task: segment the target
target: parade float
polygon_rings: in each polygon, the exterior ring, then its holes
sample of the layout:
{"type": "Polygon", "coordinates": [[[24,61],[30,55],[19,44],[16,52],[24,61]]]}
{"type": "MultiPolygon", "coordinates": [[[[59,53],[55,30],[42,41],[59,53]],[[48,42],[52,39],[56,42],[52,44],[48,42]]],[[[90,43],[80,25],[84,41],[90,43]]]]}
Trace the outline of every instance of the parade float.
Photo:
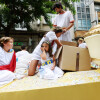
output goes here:
{"type": "MultiPolygon", "coordinates": [[[[0,100],[67,100],[65,99],[72,100],[99,100],[100,86],[100,70],[98,69],[96,70],[92,70],[80,71],[78,70],[74,72],[66,72],[63,77],[60,78],[55,80],[50,80],[40,79],[37,74],[33,76],[28,76],[24,78],[19,80],[15,80],[7,84],[0,86],[0,100]]],[[[24,56],[25,59],[22,60],[21,58],[19,59],[18,60],[16,68],[16,72],[21,73],[21,75],[24,70],[26,72],[23,74],[27,75],[27,71],[25,66],[23,65],[26,64],[30,58],[27,58],[24,56]],[[20,67],[21,67],[23,66],[23,70],[21,71],[20,67]]],[[[75,48],[78,48],[76,47],[70,46],[66,46],[67,48],[65,51],[67,51],[68,54],[68,48],[71,48],[69,51],[71,50],[73,51],[69,52],[72,56],[76,55],[71,52],[75,52],[75,48]]],[[[81,58],[81,55],[79,56],[79,60],[84,61],[82,60],[86,61],[86,60],[86,57],[81,58]]],[[[72,59],[76,58],[78,57],[71,57],[70,63],[72,63],[72,59]]],[[[70,57],[66,55],[65,54],[65,58],[63,59],[67,60],[66,58],[70,57]]],[[[85,49],[79,48],[84,52],[85,49]]],[[[68,63],[66,63],[66,68],[68,65],[68,63]]],[[[86,62],[85,63],[84,67],[86,67],[86,62]]],[[[84,55],[83,52],[82,55],[84,55]]],[[[76,65],[76,64],[77,63],[73,64],[76,65]]],[[[69,66],[72,67],[72,65],[69,66]]],[[[80,61],[79,64],[81,63],[80,61]]],[[[79,53],[81,54],[81,52],[79,53]]],[[[80,66],[79,67],[80,69],[80,66]]]]}
{"type": "Polygon", "coordinates": [[[84,39],[87,45],[90,55],[92,59],[90,60],[92,60],[91,65],[91,67],[96,68],[100,68],[100,24],[99,24],[95,26],[90,29],[89,32],[87,32],[84,36],[85,38],[84,39]]]}
{"type": "Polygon", "coordinates": [[[0,100],[99,100],[100,98],[100,71],[98,70],[89,70],[91,71],[86,71],[70,72],[66,73],[63,77],[56,80],[48,80],[40,79],[40,78],[36,76],[38,75],[26,77],[20,80],[16,80],[10,83],[3,86],[0,86],[0,100]]]}
{"type": "MultiPolygon", "coordinates": [[[[24,78],[19,80],[15,80],[12,82],[11,83],[0,86],[0,100],[68,100],[99,100],[100,98],[99,93],[100,95],[100,69],[95,69],[97,70],[78,71],[74,72],[68,72],[64,74],[64,76],[58,79],[54,80],[47,80],[41,79],[36,75],[32,76],[28,76],[24,78]]],[[[97,25],[89,30],[89,32],[85,34],[85,40],[87,44],[90,55],[92,59],[92,64],[93,62],[95,66],[99,68],[100,64],[100,44],[100,25],[97,25]]],[[[74,52],[76,47],[72,47],[70,48],[74,48],[73,51],[74,52]]],[[[72,59],[75,59],[73,58],[72,58],[70,63],[72,63],[72,59]]],[[[25,70],[27,71],[23,74],[27,73],[28,70],[25,70]]],[[[68,57],[67,55],[65,58],[65,60],[67,56],[68,57]]],[[[16,68],[19,68],[19,64],[18,67],[16,68]]],[[[68,52],[67,49],[66,51],[68,52]]],[[[83,58],[82,60],[84,60],[83,58]]],[[[70,67],[72,67],[71,65],[70,67]]],[[[26,59],[25,60],[26,62],[26,59]]]]}

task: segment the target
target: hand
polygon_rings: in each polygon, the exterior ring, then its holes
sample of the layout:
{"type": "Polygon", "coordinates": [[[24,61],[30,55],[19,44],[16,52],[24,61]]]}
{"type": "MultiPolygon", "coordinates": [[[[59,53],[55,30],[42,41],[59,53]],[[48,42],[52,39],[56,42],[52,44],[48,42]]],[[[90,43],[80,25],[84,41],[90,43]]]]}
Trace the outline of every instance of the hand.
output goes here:
{"type": "Polygon", "coordinates": [[[45,50],[42,46],[41,48],[41,51],[44,52],[45,52],[45,50]]]}
{"type": "Polygon", "coordinates": [[[53,66],[52,65],[51,70],[54,70],[55,67],[53,66]]]}
{"type": "Polygon", "coordinates": [[[62,34],[64,34],[66,32],[66,28],[65,30],[64,28],[62,34]]]}
{"type": "Polygon", "coordinates": [[[68,30],[65,26],[64,28],[61,29],[63,29],[63,33],[61,34],[63,34],[68,30]]]}

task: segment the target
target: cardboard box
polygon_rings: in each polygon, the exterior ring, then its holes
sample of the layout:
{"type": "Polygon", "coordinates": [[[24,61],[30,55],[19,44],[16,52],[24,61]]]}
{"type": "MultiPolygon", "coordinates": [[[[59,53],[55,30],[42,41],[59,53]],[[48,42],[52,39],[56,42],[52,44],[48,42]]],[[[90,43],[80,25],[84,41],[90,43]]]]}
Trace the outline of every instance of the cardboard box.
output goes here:
{"type": "Polygon", "coordinates": [[[75,46],[77,46],[77,43],[73,42],[63,41],[59,41],[64,45],[75,46]]]}
{"type": "Polygon", "coordinates": [[[88,50],[89,49],[76,47],[74,46],[64,45],[58,49],[56,56],[56,58],[60,59],[59,60],[58,63],[59,61],[59,66],[62,70],[77,71],[81,71],[90,70],[91,66],[90,68],[90,62],[91,60],[88,50]]]}

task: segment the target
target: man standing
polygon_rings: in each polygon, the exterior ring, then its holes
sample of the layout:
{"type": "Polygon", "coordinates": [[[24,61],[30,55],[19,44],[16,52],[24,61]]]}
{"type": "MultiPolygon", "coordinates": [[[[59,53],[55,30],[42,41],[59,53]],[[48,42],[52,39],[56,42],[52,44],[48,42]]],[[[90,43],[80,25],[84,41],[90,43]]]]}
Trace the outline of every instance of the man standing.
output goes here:
{"type": "Polygon", "coordinates": [[[56,3],[55,5],[54,3],[53,10],[55,10],[58,14],[55,19],[53,25],[54,27],[58,26],[63,28],[64,30],[64,34],[61,35],[59,39],[59,40],[68,41],[72,41],[69,30],[74,24],[74,21],[72,13],[69,11],[64,11],[61,3],[56,3]]]}

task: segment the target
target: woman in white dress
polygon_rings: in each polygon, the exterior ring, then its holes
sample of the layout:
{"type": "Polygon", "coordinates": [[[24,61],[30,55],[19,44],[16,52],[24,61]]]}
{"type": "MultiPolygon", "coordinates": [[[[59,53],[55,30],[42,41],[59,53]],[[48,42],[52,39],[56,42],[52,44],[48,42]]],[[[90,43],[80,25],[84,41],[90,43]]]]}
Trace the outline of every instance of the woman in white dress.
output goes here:
{"type": "Polygon", "coordinates": [[[13,38],[9,37],[2,37],[0,40],[0,85],[11,82],[11,80],[12,82],[14,78],[15,80],[15,74],[13,73],[15,69],[16,65],[16,56],[14,50],[12,49],[13,47],[13,38]]]}
{"type": "Polygon", "coordinates": [[[53,46],[54,41],[56,43],[58,48],[63,45],[59,42],[58,37],[60,37],[60,36],[63,32],[62,28],[58,27],[57,27],[52,30],[54,31],[49,31],[41,40],[37,47],[35,49],[32,54],[33,54],[33,58],[30,64],[28,72],[28,75],[31,76],[35,74],[36,66],[37,68],[38,61],[42,60],[41,59],[40,55],[42,52],[40,48],[41,48],[41,44],[45,41],[49,41],[53,46]]]}
{"type": "Polygon", "coordinates": [[[56,79],[63,76],[64,72],[58,67],[56,66],[56,62],[54,56],[52,54],[52,49],[51,45],[48,41],[44,41],[41,46],[42,53],[41,54],[41,65],[39,69],[39,72],[40,78],[47,79],[56,79]]]}

